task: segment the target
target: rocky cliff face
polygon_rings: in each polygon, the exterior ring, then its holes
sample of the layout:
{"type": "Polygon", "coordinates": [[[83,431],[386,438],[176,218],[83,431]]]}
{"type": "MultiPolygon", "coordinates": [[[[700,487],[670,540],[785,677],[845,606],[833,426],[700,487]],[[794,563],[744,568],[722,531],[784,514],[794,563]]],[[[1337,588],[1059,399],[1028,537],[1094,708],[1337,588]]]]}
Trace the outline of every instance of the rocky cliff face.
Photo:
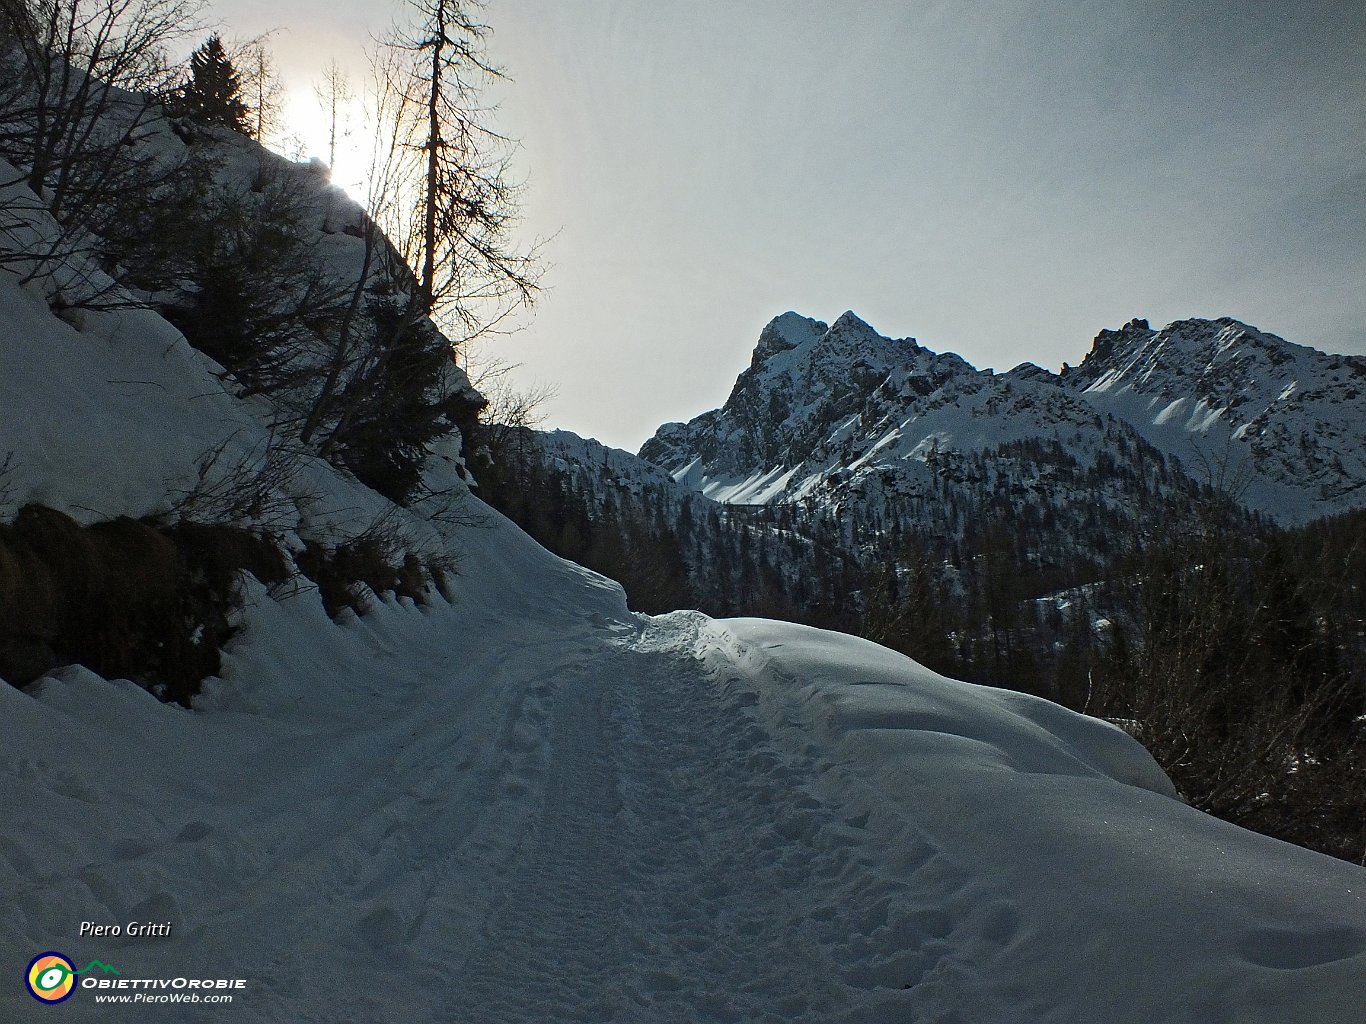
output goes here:
{"type": "Polygon", "coordinates": [[[789,313],[775,319],[763,332],[752,363],[741,376],[724,407],[685,424],[666,424],[642,449],[640,456],[664,468],[681,482],[718,501],[740,504],[789,504],[836,512],[875,532],[907,528],[952,541],[991,523],[1015,534],[1039,558],[1102,554],[1118,535],[1133,536],[1155,528],[1173,507],[1188,510],[1201,488],[1123,420],[1099,410],[1052,374],[1028,363],[1001,375],[977,370],[955,354],[938,354],[909,339],[886,339],[850,312],[830,326],[789,313]]]}

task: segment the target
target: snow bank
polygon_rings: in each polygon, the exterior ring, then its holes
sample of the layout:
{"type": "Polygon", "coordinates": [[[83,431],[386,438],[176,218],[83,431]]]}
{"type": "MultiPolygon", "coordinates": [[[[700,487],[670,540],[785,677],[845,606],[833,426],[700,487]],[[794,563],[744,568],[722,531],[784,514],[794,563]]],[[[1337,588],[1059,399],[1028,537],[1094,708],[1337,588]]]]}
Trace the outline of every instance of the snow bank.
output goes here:
{"type": "Polygon", "coordinates": [[[870,642],[795,625],[748,619],[706,624],[701,653],[724,688],[758,701],[758,712],[790,750],[820,757],[829,767],[818,784],[835,787],[844,806],[863,808],[887,858],[877,869],[897,878],[898,913],[911,923],[930,913],[944,927],[928,930],[912,923],[910,944],[947,946],[906,1002],[915,1020],[1347,1021],[1366,1005],[1366,871],[1251,833],[1192,810],[1175,799],[1170,783],[1146,752],[1119,730],[1031,696],[951,681],[870,642]]]}

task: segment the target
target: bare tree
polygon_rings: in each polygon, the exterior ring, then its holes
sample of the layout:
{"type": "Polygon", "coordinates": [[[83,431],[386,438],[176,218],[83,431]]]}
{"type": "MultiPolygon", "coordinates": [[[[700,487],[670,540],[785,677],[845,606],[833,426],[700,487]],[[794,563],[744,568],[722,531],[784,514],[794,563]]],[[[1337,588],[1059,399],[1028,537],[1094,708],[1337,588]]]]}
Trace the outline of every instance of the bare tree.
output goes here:
{"type": "Polygon", "coordinates": [[[525,465],[531,453],[527,446],[530,435],[545,419],[545,404],[556,396],[554,385],[542,384],[523,388],[511,379],[518,366],[497,357],[489,357],[467,362],[472,384],[487,401],[477,432],[471,440],[473,449],[471,456],[477,473],[493,472],[513,475],[524,474],[525,465]]]}
{"type": "Polygon", "coordinates": [[[92,305],[104,289],[92,279],[89,265],[100,253],[94,236],[132,195],[144,195],[166,172],[136,146],[176,84],[177,73],[164,62],[165,46],[195,30],[198,4],[166,0],[0,0],[0,38],[5,44],[0,55],[0,155],[16,170],[0,177],[4,214],[0,227],[9,236],[5,263],[22,265],[29,280],[61,273],[76,301],[92,305]],[[57,232],[32,229],[39,215],[49,215],[61,227],[57,232]]]}
{"type": "Polygon", "coordinates": [[[238,69],[243,93],[250,105],[249,119],[252,137],[264,145],[279,129],[279,108],[284,89],[275,60],[269,48],[270,32],[237,46],[231,56],[232,64],[238,69]]]}
{"type": "MultiPolygon", "coordinates": [[[[454,346],[494,332],[512,310],[532,301],[535,253],[518,254],[510,238],[516,189],[508,181],[506,142],[482,124],[487,111],[477,106],[476,77],[496,74],[477,49],[485,31],[455,6],[443,0],[428,7],[430,34],[406,46],[399,40],[380,48],[372,60],[376,84],[369,101],[373,144],[366,217],[346,231],[361,238],[357,274],[328,342],[319,383],[300,425],[301,440],[395,500],[406,501],[421,493],[425,444],[457,427],[468,437],[484,404],[468,387],[455,362],[454,346]]],[[[319,99],[341,102],[341,79],[334,75],[319,99]]]]}
{"type": "Polygon", "coordinates": [[[4,56],[8,80],[0,104],[0,142],[27,167],[27,183],[34,192],[45,196],[51,212],[59,218],[79,195],[79,186],[93,167],[110,162],[110,151],[150,118],[152,111],[173,86],[173,74],[164,61],[164,46],[190,31],[197,8],[171,0],[0,0],[0,36],[11,42],[4,56]],[[105,120],[121,132],[110,140],[105,120]]]}
{"type": "Polygon", "coordinates": [[[332,59],[325,68],[323,80],[314,86],[315,95],[327,121],[328,129],[328,166],[335,170],[337,144],[347,133],[347,107],[354,97],[349,78],[336,60],[332,59]]]}
{"type": "Polygon", "coordinates": [[[273,433],[248,449],[236,450],[237,435],[227,438],[205,451],[196,462],[196,478],[188,488],[171,483],[168,487],[170,503],[164,517],[170,521],[211,523],[248,522],[273,528],[287,528],[290,517],[299,502],[315,499],[314,495],[300,496],[297,481],[300,463],[305,452],[273,433]]]}
{"type": "Polygon", "coordinates": [[[510,141],[490,127],[491,110],[481,99],[481,87],[505,76],[484,51],[490,29],[475,17],[482,4],[457,0],[408,0],[414,23],[393,33],[377,63],[382,87],[378,113],[393,126],[393,145],[387,147],[386,202],[376,216],[416,272],[420,312],[433,317],[460,342],[495,330],[514,309],[531,303],[536,291],[536,251],[522,252],[512,236],[520,188],[510,175],[510,141]]]}
{"type": "Polygon", "coordinates": [[[13,483],[11,479],[16,467],[13,451],[9,451],[0,460],[0,509],[6,509],[10,503],[13,487],[13,483]]]}

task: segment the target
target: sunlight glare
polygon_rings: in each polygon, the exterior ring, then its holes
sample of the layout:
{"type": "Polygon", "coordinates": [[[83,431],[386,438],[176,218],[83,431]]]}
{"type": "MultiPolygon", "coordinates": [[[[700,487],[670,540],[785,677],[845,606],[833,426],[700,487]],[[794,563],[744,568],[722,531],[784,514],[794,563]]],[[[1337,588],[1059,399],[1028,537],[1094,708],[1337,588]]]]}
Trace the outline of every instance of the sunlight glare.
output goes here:
{"type": "MultiPolygon", "coordinates": [[[[290,89],[282,108],[281,124],[272,148],[295,161],[307,161],[315,158],[327,164],[329,154],[329,132],[328,115],[312,90],[290,89]]],[[[343,110],[339,111],[334,165],[331,169],[331,181],[364,207],[370,192],[371,146],[365,130],[364,105],[358,97],[346,102],[343,110]]]]}

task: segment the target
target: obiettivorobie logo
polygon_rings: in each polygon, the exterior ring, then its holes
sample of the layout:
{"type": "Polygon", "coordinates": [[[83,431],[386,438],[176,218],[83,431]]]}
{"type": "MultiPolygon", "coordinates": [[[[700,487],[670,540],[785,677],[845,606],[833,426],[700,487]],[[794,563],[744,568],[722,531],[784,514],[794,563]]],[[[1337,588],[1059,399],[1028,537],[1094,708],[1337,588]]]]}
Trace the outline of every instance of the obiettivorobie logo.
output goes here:
{"type": "Polygon", "coordinates": [[[60,952],[48,951],[33,958],[26,971],[25,978],[29,993],[40,1002],[52,1004],[64,1001],[72,996],[77,988],[94,989],[100,992],[97,1001],[149,1003],[164,1002],[231,1002],[234,997],[223,990],[243,990],[246,986],[246,979],[150,978],[125,978],[119,969],[95,959],[79,971],[75,970],[73,961],[60,952]],[[152,990],[176,990],[160,994],[152,990]],[[105,977],[98,977],[95,972],[102,972],[105,977]]]}
{"type": "Polygon", "coordinates": [[[26,981],[29,992],[38,1001],[46,1003],[57,1003],[66,1000],[74,993],[78,976],[70,959],[57,951],[47,951],[33,958],[26,971],[26,981]]]}

